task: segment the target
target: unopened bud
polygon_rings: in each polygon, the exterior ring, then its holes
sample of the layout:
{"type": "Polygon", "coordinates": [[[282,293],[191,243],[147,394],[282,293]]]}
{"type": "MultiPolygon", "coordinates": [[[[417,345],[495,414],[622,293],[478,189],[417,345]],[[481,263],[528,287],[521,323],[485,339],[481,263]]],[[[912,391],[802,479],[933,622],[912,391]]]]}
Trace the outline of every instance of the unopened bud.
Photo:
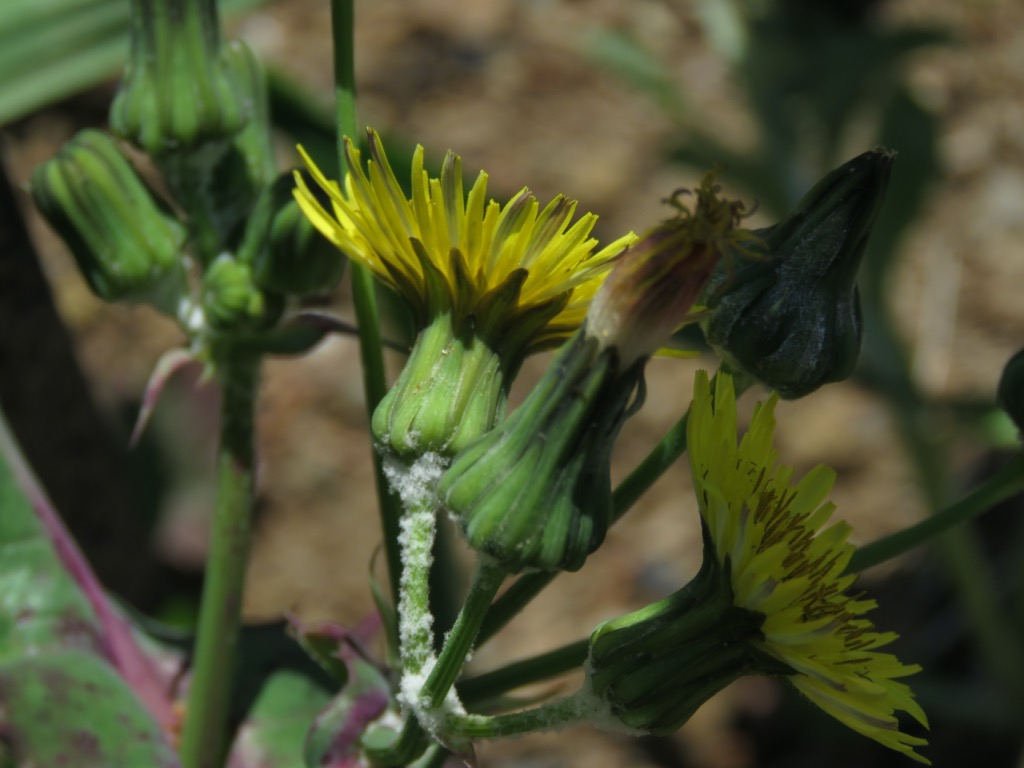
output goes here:
{"type": "Polygon", "coordinates": [[[473,548],[495,560],[510,573],[528,570],[577,570],[602,542],[611,520],[610,455],[615,437],[628,414],[626,408],[642,376],[642,361],[623,371],[614,348],[601,349],[598,341],[578,331],[565,345],[523,404],[506,420],[460,452],[437,485],[440,502],[458,524],[473,548]]]}
{"type": "Polygon", "coordinates": [[[243,332],[266,329],[279,318],[283,309],[283,302],[279,296],[262,291],[255,285],[250,266],[235,259],[226,253],[212,262],[203,274],[202,291],[202,305],[206,319],[211,328],[224,332],[243,332]]]}
{"type": "Polygon", "coordinates": [[[88,129],[79,133],[52,158],[36,168],[32,178],[32,193],[37,206],[67,244],[94,293],[107,301],[128,300],[148,302],[171,315],[177,314],[179,299],[187,293],[186,276],[181,254],[186,238],[184,227],[155,199],[111,138],[96,130],[88,129]]]}
{"type": "Polygon", "coordinates": [[[887,186],[894,155],[886,150],[873,150],[844,164],[817,183],[783,222],[757,233],[764,241],[759,258],[743,260],[718,271],[707,287],[705,303],[711,311],[701,325],[708,341],[734,369],[745,372],[786,398],[801,398],[826,383],[844,380],[854,369],[861,345],[861,321],[859,299],[855,279],[873,223],[879,210],[887,186]]]}
{"type": "Polygon", "coordinates": [[[242,129],[248,116],[248,103],[235,91],[233,78],[221,60],[219,24],[215,0],[132,0],[131,49],[123,80],[111,108],[110,123],[114,132],[155,156],[229,138],[242,129]]]}
{"type": "Polygon", "coordinates": [[[247,224],[246,243],[253,242],[252,262],[254,278],[261,287],[285,294],[300,295],[327,291],[334,287],[342,277],[346,261],[344,255],[320,234],[301,210],[292,194],[293,182],[290,175],[281,178],[263,195],[247,224]]]}

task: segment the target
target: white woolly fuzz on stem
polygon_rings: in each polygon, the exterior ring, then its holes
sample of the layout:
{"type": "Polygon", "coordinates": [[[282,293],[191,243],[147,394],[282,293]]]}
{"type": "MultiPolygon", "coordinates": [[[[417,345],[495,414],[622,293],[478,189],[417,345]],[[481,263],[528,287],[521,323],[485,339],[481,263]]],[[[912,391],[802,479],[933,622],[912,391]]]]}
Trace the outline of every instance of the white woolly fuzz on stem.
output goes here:
{"type": "Polygon", "coordinates": [[[443,704],[433,709],[421,693],[437,661],[433,648],[433,617],[430,611],[428,582],[433,556],[433,544],[436,533],[436,483],[447,466],[447,459],[438,453],[426,453],[410,465],[386,455],[383,468],[390,487],[401,499],[404,511],[400,524],[399,543],[403,566],[399,595],[399,631],[402,674],[398,699],[405,708],[413,711],[423,727],[436,737],[447,717],[465,713],[453,689],[449,691],[443,704]]]}

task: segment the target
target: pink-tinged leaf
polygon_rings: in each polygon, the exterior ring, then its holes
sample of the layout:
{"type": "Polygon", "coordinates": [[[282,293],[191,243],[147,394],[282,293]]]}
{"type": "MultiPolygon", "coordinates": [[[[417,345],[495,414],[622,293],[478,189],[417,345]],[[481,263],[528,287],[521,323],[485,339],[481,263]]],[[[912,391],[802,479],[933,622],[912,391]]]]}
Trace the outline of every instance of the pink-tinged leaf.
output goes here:
{"type": "Polygon", "coordinates": [[[309,729],[304,751],[306,768],[361,768],[370,764],[361,757],[360,742],[365,729],[385,712],[390,702],[390,687],[387,680],[376,667],[357,657],[346,659],[348,671],[348,683],[317,716],[309,729]]]}
{"type": "Polygon", "coordinates": [[[164,387],[173,375],[182,368],[197,361],[192,352],[179,348],[168,351],[162,355],[155,366],[145,389],[139,412],[129,442],[130,446],[135,446],[147,426],[164,387]]]}
{"type": "Polygon", "coordinates": [[[163,668],[139,646],[133,627],[110,600],[47,497],[15,443],[4,419],[0,418],[0,594],[0,659],[70,648],[93,651],[104,658],[118,672],[160,726],[170,733],[178,723],[170,693],[172,672],[163,668]]]}

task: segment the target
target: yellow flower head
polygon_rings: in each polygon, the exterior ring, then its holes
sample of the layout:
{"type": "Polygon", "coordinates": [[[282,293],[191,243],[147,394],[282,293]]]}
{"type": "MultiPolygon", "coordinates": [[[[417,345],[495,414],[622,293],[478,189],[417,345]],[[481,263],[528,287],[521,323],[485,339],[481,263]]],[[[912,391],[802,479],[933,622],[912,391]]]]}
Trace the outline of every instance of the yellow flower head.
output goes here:
{"type": "Polygon", "coordinates": [[[430,178],[423,165],[424,147],[417,146],[412,163],[411,198],[407,198],[389,164],[377,132],[368,133],[370,159],[364,171],[360,153],[346,138],[345,153],[349,171],[343,187],[327,178],[303,152],[314,179],[330,199],[330,209],[325,208],[297,173],[295,196],[306,215],[329,240],[404,297],[423,327],[438,313],[450,311],[458,319],[472,316],[484,331],[497,323],[502,329],[519,326],[526,315],[538,326],[523,344],[525,352],[551,345],[568,336],[584,319],[588,305],[616,256],[636,238],[632,233],[595,252],[597,242],[590,235],[598,217],[588,213],[570,225],[577,203],[559,195],[543,208],[525,187],[504,206],[487,198],[487,174],[481,171],[468,194],[464,195],[460,156],[448,151],[439,178],[430,178]]]}
{"type": "Polygon", "coordinates": [[[706,373],[699,372],[688,424],[688,451],[700,509],[718,559],[730,577],[736,606],[764,615],[760,638],[753,644],[791,668],[790,682],[822,709],[852,729],[921,762],[928,762],[913,750],[927,741],[901,732],[895,712],[902,710],[927,727],[927,719],[908,686],[896,680],[917,672],[921,668],[900,663],[893,655],[876,650],[895,639],[895,633],[879,633],[864,616],[876,603],[844,594],[856,577],[843,574],[855,548],[847,541],[850,526],[841,522],[823,529],[835,507],[824,499],[834,483],[834,472],[821,465],[792,485],[793,469],[776,465],[777,455],[772,447],[776,394],[757,407],[748,431],[738,445],[734,388],[730,376],[719,373],[713,398],[706,373]]]}

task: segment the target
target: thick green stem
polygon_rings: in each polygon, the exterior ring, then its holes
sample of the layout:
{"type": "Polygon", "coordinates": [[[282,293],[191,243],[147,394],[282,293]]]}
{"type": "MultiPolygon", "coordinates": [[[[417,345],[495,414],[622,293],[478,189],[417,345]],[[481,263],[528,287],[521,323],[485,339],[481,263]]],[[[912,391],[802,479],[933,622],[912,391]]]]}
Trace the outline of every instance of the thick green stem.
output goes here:
{"type": "MultiPolygon", "coordinates": [[[[331,0],[334,55],[335,94],[338,137],[339,183],[343,184],[347,170],[343,140],[346,135],[358,142],[355,102],[354,49],[354,0],[331,0]]],[[[377,302],[373,278],[368,269],[353,261],[350,268],[354,307],[359,330],[360,348],[366,406],[370,418],[387,391],[377,302]]],[[[380,457],[373,452],[374,472],[383,536],[383,542],[393,602],[398,603],[401,568],[398,540],[401,509],[395,496],[390,493],[383,471],[380,457]]]]}
{"type": "Polygon", "coordinates": [[[227,718],[234,672],[245,574],[249,548],[253,485],[254,404],[258,385],[258,358],[221,360],[218,373],[222,388],[220,443],[217,461],[217,501],[202,595],[187,712],[182,735],[181,757],[184,768],[214,768],[223,764],[227,718]]]}

